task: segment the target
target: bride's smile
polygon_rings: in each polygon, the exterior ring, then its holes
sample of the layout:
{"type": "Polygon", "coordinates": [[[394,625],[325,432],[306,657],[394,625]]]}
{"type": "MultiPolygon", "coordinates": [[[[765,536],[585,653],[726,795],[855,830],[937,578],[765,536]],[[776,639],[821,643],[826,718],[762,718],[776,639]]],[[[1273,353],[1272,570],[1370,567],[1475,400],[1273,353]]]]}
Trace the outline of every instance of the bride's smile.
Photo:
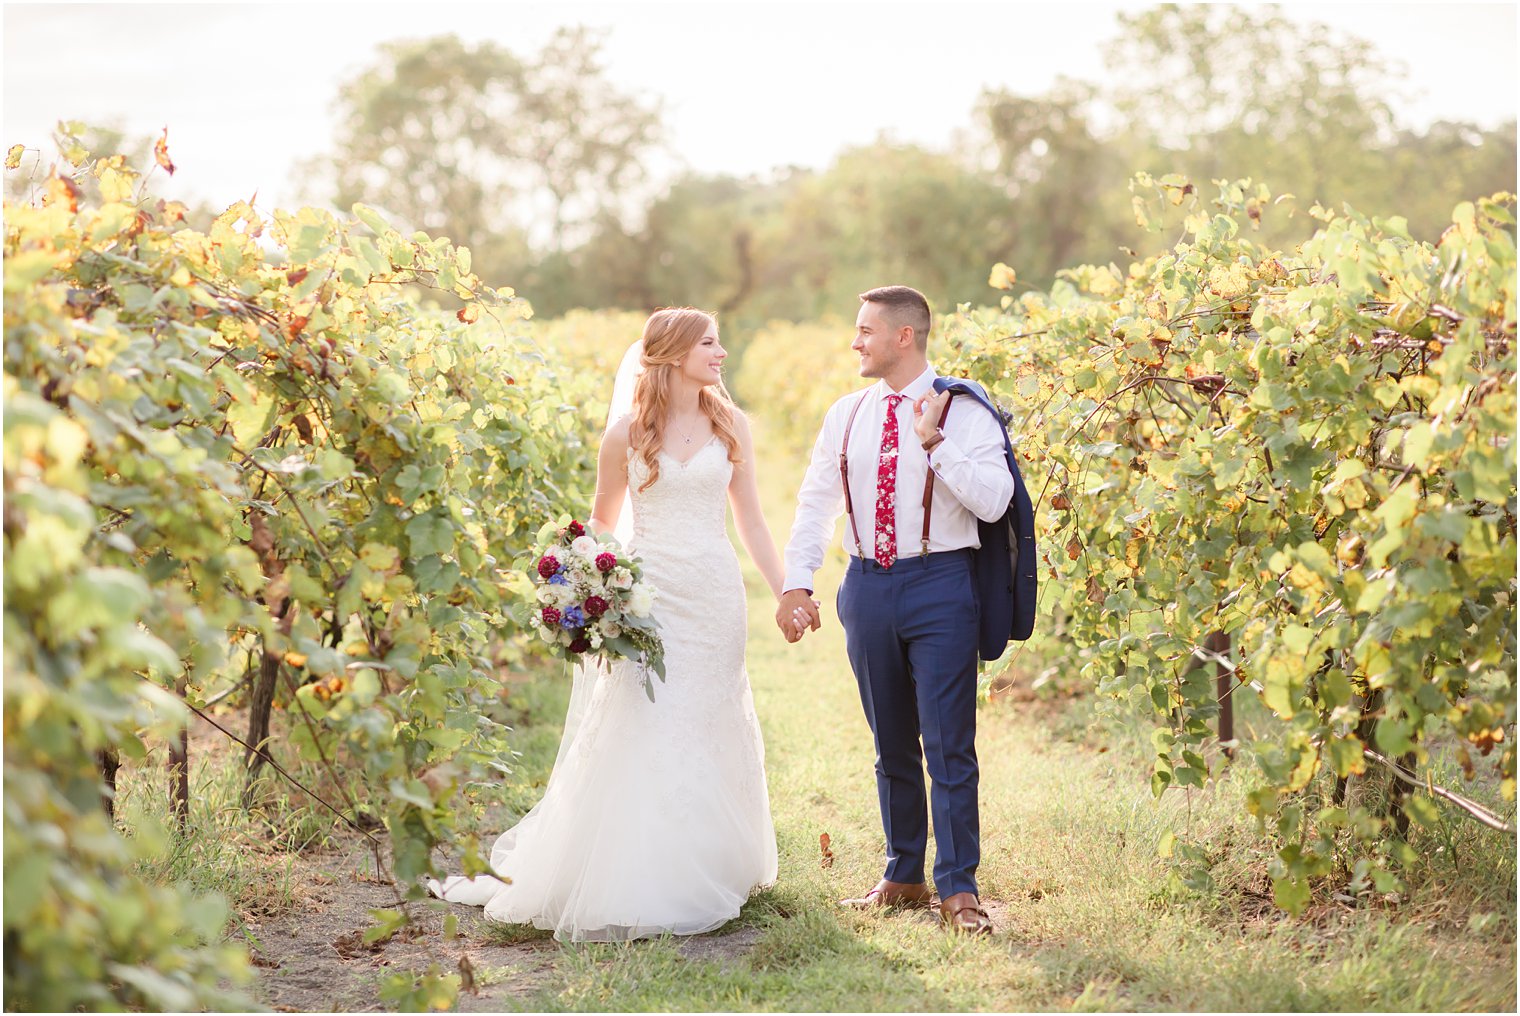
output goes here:
{"type": "Polygon", "coordinates": [[[707,386],[721,380],[723,363],[729,354],[722,346],[715,326],[708,329],[703,336],[692,348],[680,365],[679,374],[681,380],[699,386],[707,386]]]}

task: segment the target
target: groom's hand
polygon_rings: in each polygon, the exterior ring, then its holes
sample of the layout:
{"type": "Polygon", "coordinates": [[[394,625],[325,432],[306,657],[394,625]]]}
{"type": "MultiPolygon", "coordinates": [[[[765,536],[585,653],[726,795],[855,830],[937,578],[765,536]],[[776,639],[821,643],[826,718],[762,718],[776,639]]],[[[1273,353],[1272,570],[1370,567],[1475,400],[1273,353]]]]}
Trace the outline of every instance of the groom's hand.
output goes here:
{"type": "Polygon", "coordinates": [[[933,395],[927,394],[918,398],[913,405],[915,433],[921,443],[927,443],[935,437],[945,408],[953,395],[949,390],[933,395]]]}
{"type": "Polygon", "coordinates": [[[797,642],[808,629],[817,630],[821,625],[821,618],[817,601],[813,600],[810,591],[800,588],[785,591],[779,601],[776,619],[778,627],[790,643],[797,642]]]}

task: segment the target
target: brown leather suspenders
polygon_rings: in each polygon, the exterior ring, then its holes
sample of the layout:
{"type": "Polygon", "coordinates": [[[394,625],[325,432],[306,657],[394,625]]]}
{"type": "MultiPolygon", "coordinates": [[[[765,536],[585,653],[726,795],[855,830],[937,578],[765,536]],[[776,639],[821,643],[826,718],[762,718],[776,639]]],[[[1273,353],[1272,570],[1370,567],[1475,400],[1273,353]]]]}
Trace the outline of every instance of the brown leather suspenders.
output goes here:
{"type": "MultiPolygon", "coordinates": [[[[844,493],[846,511],[859,554],[863,558],[867,557],[860,539],[854,513],[848,478],[848,465],[847,456],[849,439],[853,424],[862,404],[871,395],[869,390],[860,397],[852,408],[846,423],[839,459],[840,472],[844,493]]],[[[921,557],[928,554],[931,514],[935,476],[931,465],[927,471],[924,491],[922,499],[923,519],[921,538],[921,557]]],[[[953,398],[945,406],[938,424],[942,429],[953,398]]]]}
{"type": "Polygon", "coordinates": [[[847,455],[849,438],[853,423],[862,404],[870,394],[869,389],[857,401],[853,407],[847,420],[843,441],[839,456],[839,464],[844,493],[846,513],[849,519],[852,534],[856,542],[858,556],[866,557],[863,545],[860,540],[854,514],[849,484],[847,455]]]}

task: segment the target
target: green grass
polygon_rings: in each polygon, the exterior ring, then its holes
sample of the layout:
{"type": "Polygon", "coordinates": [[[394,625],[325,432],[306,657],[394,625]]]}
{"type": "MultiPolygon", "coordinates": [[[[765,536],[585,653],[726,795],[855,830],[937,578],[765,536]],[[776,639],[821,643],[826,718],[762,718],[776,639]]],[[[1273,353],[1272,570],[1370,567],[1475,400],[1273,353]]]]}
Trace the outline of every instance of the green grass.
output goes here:
{"type": "Polygon", "coordinates": [[[296,905],[298,886],[293,863],[295,853],[324,845],[333,833],[333,819],[291,799],[292,790],[275,780],[261,781],[260,803],[250,812],[241,807],[243,769],[228,751],[192,754],[188,825],[183,833],[172,820],[169,802],[169,776],[163,765],[161,744],[139,763],[125,763],[118,772],[116,814],[118,826],[153,845],[150,856],[138,863],[134,875],[153,884],[184,884],[199,892],[219,894],[233,908],[234,920],[283,914],[296,905]]]}
{"type": "MultiPolygon", "coordinates": [[[[979,721],[983,847],[981,890],[994,903],[999,932],[988,941],[946,937],[924,913],[860,914],[839,909],[835,900],[867,889],[880,876],[884,843],[878,820],[869,737],[831,604],[841,569],[836,556],[819,577],[827,625],[791,647],[774,631],[770,598],[751,571],[749,671],[765,736],[769,786],[780,851],[779,883],[755,895],[726,933],[753,928],[744,946],[701,959],[687,958],[678,940],[562,947],[550,982],[521,1003],[525,1010],[1480,1010],[1515,1008],[1514,842],[1460,822],[1447,837],[1421,834],[1427,865],[1411,875],[1410,898],[1387,910],[1321,906],[1295,920],[1271,908],[1265,849],[1244,809],[1246,767],[1207,790],[1152,799],[1146,778],[1145,732],[1093,717],[1090,707],[1001,700],[983,708],[979,721]],[[1210,849],[1215,886],[1205,893],[1172,890],[1156,847],[1164,830],[1181,827],[1210,849]],[[822,867],[819,834],[830,834],[833,866],[822,867]]],[[[531,707],[518,718],[523,773],[541,780],[554,755],[556,692],[522,692],[531,707]]],[[[768,512],[779,543],[785,541],[799,465],[761,462],[768,512]]]]}

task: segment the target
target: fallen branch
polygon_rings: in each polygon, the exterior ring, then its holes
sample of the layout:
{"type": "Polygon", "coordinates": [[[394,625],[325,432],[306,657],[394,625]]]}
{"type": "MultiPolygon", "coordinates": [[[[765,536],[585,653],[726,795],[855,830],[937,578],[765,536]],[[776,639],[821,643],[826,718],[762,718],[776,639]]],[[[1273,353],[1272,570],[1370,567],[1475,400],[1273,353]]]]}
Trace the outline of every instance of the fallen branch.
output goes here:
{"type": "Polygon", "coordinates": [[[1387,767],[1400,779],[1456,806],[1484,825],[1497,831],[1512,835],[1516,834],[1516,828],[1504,822],[1502,818],[1480,805],[1457,794],[1435,785],[1428,780],[1422,781],[1396,762],[1365,746],[1363,752],[1365,756],[1378,762],[1387,767]]]}

